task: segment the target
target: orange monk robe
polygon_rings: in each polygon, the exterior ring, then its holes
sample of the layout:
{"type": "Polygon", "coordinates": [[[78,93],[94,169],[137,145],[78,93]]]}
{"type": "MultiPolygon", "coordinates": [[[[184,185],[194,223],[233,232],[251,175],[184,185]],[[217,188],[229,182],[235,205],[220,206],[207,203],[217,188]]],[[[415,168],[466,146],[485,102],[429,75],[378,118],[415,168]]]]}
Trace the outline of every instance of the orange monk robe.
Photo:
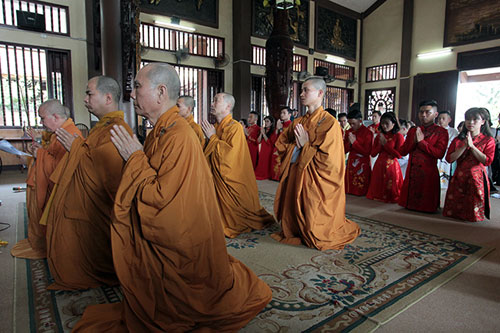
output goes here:
{"type": "Polygon", "coordinates": [[[282,223],[282,232],[271,235],[274,239],[287,244],[298,245],[302,243],[309,247],[321,250],[334,249],[342,249],[345,245],[354,241],[361,231],[357,224],[345,218],[345,198],[344,181],[345,165],[342,132],[338,121],[321,107],[311,113],[295,120],[279,137],[276,145],[282,161],[280,182],[275,199],[275,211],[277,219],[282,223]],[[296,143],[294,131],[297,124],[302,124],[309,136],[309,141],[301,150],[295,162],[291,165],[292,157],[296,143]]]}
{"type": "Polygon", "coordinates": [[[189,115],[189,116],[185,118],[191,127],[194,131],[199,140],[201,145],[202,145],[202,149],[205,145],[206,141],[206,139],[200,125],[195,122],[193,116],[194,115],[189,115]]]}
{"type": "Polygon", "coordinates": [[[242,263],[228,255],[220,222],[221,216],[216,200],[212,176],[196,136],[185,121],[178,114],[176,105],[161,116],[146,140],[144,150],[133,153],[127,162],[117,195],[111,232],[112,236],[113,258],[124,296],[122,303],[89,306],[72,332],[193,332],[236,332],[262,310],[272,297],[270,288],[242,263]]]}
{"type": "Polygon", "coordinates": [[[216,192],[223,219],[224,234],[228,237],[233,238],[244,232],[263,229],[269,224],[274,222],[274,218],[260,205],[256,180],[246,138],[242,126],[228,114],[220,123],[215,125],[216,133],[209,140],[204,150],[214,178],[216,192]]]}
{"type": "Polygon", "coordinates": [[[51,177],[56,186],[45,210],[41,223],[47,222],[47,257],[50,270],[55,282],[48,289],[83,289],[92,288],[102,285],[113,285],[118,283],[114,270],[111,251],[110,232],[111,215],[116,192],[121,179],[123,167],[125,163],[110,139],[110,130],[113,125],[122,125],[131,133],[130,127],[124,122],[122,110],[105,114],[90,132],[88,138],[84,140],[77,138],[73,143],[69,154],[65,156],[51,177]]]}
{"type": "MultiPolygon", "coordinates": [[[[52,191],[54,185],[49,179],[51,175],[67,151],[57,139],[55,134],[52,132],[47,143],[37,150],[37,158],[31,162],[28,172],[26,197],[26,201],[28,216],[28,238],[20,241],[12,248],[11,254],[16,257],[30,259],[40,259],[46,257],[46,226],[39,224],[42,213],[52,191]]],[[[68,119],[60,126],[71,134],[76,134],[82,136],[81,132],[75,125],[72,119],[68,119]]],[[[45,134],[51,132],[44,131],[45,134]]],[[[47,137],[47,134],[41,135],[47,137]]]]}

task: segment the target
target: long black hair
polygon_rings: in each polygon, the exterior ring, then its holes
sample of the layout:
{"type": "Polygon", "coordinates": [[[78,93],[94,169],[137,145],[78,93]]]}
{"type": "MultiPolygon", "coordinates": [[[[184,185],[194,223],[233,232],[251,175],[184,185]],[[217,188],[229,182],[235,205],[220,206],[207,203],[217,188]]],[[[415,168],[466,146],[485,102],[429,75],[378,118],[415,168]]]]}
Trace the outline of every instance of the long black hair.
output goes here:
{"type": "MultiPolygon", "coordinates": [[[[486,121],[484,123],[481,127],[480,133],[491,137],[491,135],[489,111],[485,108],[474,107],[469,109],[465,112],[464,118],[467,120],[476,119],[480,118],[486,121]]],[[[458,137],[462,140],[466,138],[468,130],[464,123],[464,125],[458,137]]]]}
{"type": "Polygon", "coordinates": [[[268,119],[270,120],[271,124],[270,128],[266,131],[266,136],[269,138],[273,132],[274,130],[274,118],[270,116],[267,116],[264,118],[263,127],[265,127],[265,120],[268,119]]]}
{"type": "MultiPolygon", "coordinates": [[[[381,116],[380,120],[380,124],[381,124],[383,120],[387,119],[387,120],[391,121],[394,125],[392,130],[390,131],[394,134],[398,133],[400,129],[399,121],[398,120],[394,112],[386,112],[381,116]]],[[[385,133],[381,125],[380,125],[379,126],[379,131],[385,134],[385,133]]]]}

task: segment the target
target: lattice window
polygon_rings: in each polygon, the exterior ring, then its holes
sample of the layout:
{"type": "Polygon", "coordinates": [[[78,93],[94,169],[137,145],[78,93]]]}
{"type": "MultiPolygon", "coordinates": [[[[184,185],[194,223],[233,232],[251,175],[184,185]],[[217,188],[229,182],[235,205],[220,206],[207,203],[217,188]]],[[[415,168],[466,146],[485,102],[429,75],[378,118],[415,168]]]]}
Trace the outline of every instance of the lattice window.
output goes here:
{"type": "Polygon", "coordinates": [[[0,127],[38,126],[42,124],[36,114],[38,106],[49,98],[57,98],[64,104],[71,106],[71,93],[67,90],[71,88],[66,80],[69,76],[69,56],[66,50],[60,52],[33,47],[0,43],[0,75],[1,79],[0,92],[0,127]]]}
{"type": "Polygon", "coordinates": [[[19,10],[41,14],[43,14],[45,19],[45,28],[47,33],[59,34],[66,35],[70,35],[69,22],[69,7],[40,1],[0,0],[0,25],[16,26],[18,25],[16,11],[19,10]]]}
{"type": "Polygon", "coordinates": [[[366,82],[372,82],[389,80],[393,80],[397,78],[397,63],[390,64],[369,67],[366,70],[366,82]]]}
{"type": "Polygon", "coordinates": [[[324,102],[323,104],[324,108],[331,108],[337,111],[338,113],[347,112],[350,103],[353,102],[353,98],[354,94],[352,89],[341,88],[335,87],[327,86],[327,90],[325,96],[324,102]]]}
{"type": "Polygon", "coordinates": [[[161,27],[146,23],[141,23],[140,29],[141,33],[140,41],[143,46],[149,48],[170,51],[186,50],[187,54],[215,58],[224,55],[225,49],[224,38],[217,37],[196,33],[186,32],[168,28],[161,27]]]}
{"type": "Polygon", "coordinates": [[[343,65],[338,64],[318,59],[314,59],[314,71],[316,74],[316,67],[324,67],[328,69],[328,75],[335,79],[347,81],[354,81],[354,67],[343,65]]]}
{"type": "Polygon", "coordinates": [[[365,119],[371,119],[372,112],[376,110],[382,113],[395,111],[395,95],[396,87],[391,88],[377,89],[365,90],[365,99],[366,103],[365,108],[365,119]]]}
{"type": "MultiPolygon", "coordinates": [[[[266,66],[266,49],[260,46],[252,45],[252,65],[266,66]]],[[[307,56],[300,55],[296,54],[293,54],[292,64],[294,72],[301,72],[307,70],[307,56]]]]}

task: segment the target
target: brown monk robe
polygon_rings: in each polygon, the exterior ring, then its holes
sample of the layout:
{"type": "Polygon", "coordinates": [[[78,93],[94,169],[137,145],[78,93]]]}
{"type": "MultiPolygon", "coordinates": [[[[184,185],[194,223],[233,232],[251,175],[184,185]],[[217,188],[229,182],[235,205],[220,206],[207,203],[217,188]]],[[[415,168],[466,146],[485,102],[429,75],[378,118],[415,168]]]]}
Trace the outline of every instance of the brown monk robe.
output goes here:
{"type": "Polygon", "coordinates": [[[42,213],[50,195],[54,185],[49,178],[66,152],[66,150],[57,139],[54,132],[59,128],[63,128],[71,134],[76,134],[81,136],[81,133],[68,116],[64,107],[58,100],[49,100],[40,105],[39,110],[39,116],[44,127],[50,131],[44,131],[42,135],[42,145],[34,143],[32,148],[33,154],[36,159],[32,159],[29,164],[27,182],[26,201],[28,216],[28,238],[20,241],[11,249],[11,254],[16,257],[30,259],[40,259],[46,257],[46,229],[44,225],[39,224],[42,213]]]}
{"type": "Polygon", "coordinates": [[[244,232],[262,229],[274,221],[273,217],[260,205],[257,186],[247,142],[242,126],[232,118],[231,113],[234,106],[234,97],[226,93],[220,93],[214,97],[211,113],[216,116],[217,122],[216,127],[205,121],[202,126],[208,141],[204,151],[213,175],[217,197],[223,218],[224,234],[228,237],[233,238],[244,232]]]}
{"type": "Polygon", "coordinates": [[[326,88],[324,81],[316,78],[304,81],[301,96],[302,104],[308,106],[308,111],[306,115],[297,119],[279,136],[276,146],[281,158],[281,176],[275,200],[275,212],[278,220],[282,225],[282,232],[271,235],[274,239],[287,244],[298,245],[302,243],[309,247],[321,250],[334,249],[342,249],[345,245],[354,241],[361,231],[357,224],[345,218],[345,202],[344,179],[345,167],[344,152],[341,128],[337,120],[322,108],[321,104],[326,88]]]}
{"type": "Polygon", "coordinates": [[[195,104],[193,97],[189,96],[182,96],[178,98],[177,103],[176,103],[179,111],[179,115],[186,119],[188,123],[194,131],[199,140],[203,148],[206,144],[206,140],[200,125],[195,122],[192,114],[195,104]]]}
{"type": "Polygon", "coordinates": [[[85,102],[87,109],[99,118],[99,122],[92,128],[87,139],[76,138],[69,147],[65,146],[72,137],[58,129],[56,133],[66,149],[70,148],[70,153],[65,156],[50,178],[56,185],[41,221],[47,223],[47,257],[50,270],[55,282],[48,289],[83,289],[92,288],[102,285],[113,285],[118,283],[114,270],[111,251],[110,230],[111,215],[115,196],[121,178],[124,162],[110,139],[110,128],[116,124],[124,126],[131,132],[130,128],[123,120],[124,115],[122,111],[110,111],[117,107],[119,98],[119,86],[113,79],[105,77],[97,77],[89,80],[85,102]]]}
{"type": "Polygon", "coordinates": [[[221,217],[216,200],[211,172],[205,162],[202,150],[195,135],[187,123],[181,118],[175,105],[175,95],[179,90],[179,81],[174,69],[167,64],[149,64],[139,71],[132,96],[135,100],[136,112],[147,117],[154,127],[145,142],[144,151],[137,139],[129,137],[120,127],[113,130],[113,141],[127,163],[116,198],[112,228],[113,258],[124,296],[123,301],[119,303],[89,306],[72,332],[236,332],[253,318],[271,299],[271,289],[242,263],[227,254],[224,237],[220,223],[221,217]],[[147,101],[154,99],[158,104],[148,105],[147,101]]]}

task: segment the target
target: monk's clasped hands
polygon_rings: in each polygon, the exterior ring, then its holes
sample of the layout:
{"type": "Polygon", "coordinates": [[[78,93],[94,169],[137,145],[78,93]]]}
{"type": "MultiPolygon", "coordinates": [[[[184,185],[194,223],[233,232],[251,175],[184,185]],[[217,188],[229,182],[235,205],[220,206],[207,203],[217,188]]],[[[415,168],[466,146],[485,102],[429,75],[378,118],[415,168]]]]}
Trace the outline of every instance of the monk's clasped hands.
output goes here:
{"type": "Polygon", "coordinates": [[[216,132],[215,127],[206,120],[204,120],[201,125],[203,131],[205,135],[209,140],[211,136],[216,134],[216,132]]]}
{"type": "Polygon", "coordinates": [[[69,132],[62,128],[60,128],[55,131],[57,138],[59,141],[67,151],[70,151],[73,142],[78,135],[76,134],[73,135],[69,133],[69,132]]]}
{"type": "Polygon", "coordinates": [[[134,152],[144,150],[142,145],[137,138],[135,134],[132,137],[123,126],[119,125],[114,125],[110,131],[111,135],[111,140],[116,147],[119,153],[126,162],[134,152]]]}
{"type": "Polygon", "coordinates": [[[297,124],[297,125],[294,130],[295,138],[296,138],[296,142],[299,148],[302,148],[308,141],[309,143],[309,137],[307,132],[301,124],[297,124]]]}

